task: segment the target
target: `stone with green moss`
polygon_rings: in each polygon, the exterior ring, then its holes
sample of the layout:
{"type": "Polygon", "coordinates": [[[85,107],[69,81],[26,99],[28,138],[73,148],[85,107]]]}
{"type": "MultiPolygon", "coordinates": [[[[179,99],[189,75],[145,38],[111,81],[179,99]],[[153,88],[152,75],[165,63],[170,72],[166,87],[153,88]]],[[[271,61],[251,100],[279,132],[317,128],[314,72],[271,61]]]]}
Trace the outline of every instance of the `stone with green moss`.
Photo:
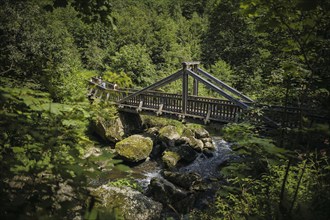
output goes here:
{"type": "Polygon", "coordinates": [[[180,139],[180,135],[177,128],[174,126],[169,125],[164,127],[159,130],[159,138],[169,146],[173,147],[174,145],[175,147],[175,142],[180,139]]]}
{"type": "Polygon", "coordinates": [[[195,137],[199,139],[206,138],[210,137],[209,133],[206,129],[199,127],[201,128],[196,128],[194,129],[195,133],[195,137]]]}
{"type": "Polygon", "coordinates": [[[194,138],[195,134],[194,131],[188,128],[185,128],[183,131],[182,136],[190,137],[193,136],[194,138]]]}
{"type": "Polygon", "coordinates": [[[162,204],[151,199],[147,197],[141,193],[128,187],[101,186],[90,193],[97,198],[95,208],[100,211],[99,214],[102,220],[102,216],[109,216],[109,214],[107,215],[107,212],[115,212],[117,219],[132,220],[156,220],[160,219],[160,215],[162,210],[162,204]]]}
{"type": "Polygon", "coordinates": [[[95,120],[93,128],[94,132],[100,136],[103,140],[109,141],[115,143],[123,139],[123,138],[125,134],[124,127],[122,122],[119,118],[105,119],[101,117],[99,117],[95,120]]]}
{"type": "Polygon", "coordinates": [[[168,168],[172,168],[175,167],[178,162],[181,158],[179,154],[175,152],[171,151],[166,151],[163,153],[162,160],[164,163],[168,168]]]}
{"type": "Polygon", "coordinates": [[[141,135],[133,135],[128,137],[117,143],[116,142],[115,148],[117,153],[125,159],[132,162],[137,162],[146,159],[150,154],[152,150],[153,146],[153,142],[150,137],[145,137],[141,135]]]}

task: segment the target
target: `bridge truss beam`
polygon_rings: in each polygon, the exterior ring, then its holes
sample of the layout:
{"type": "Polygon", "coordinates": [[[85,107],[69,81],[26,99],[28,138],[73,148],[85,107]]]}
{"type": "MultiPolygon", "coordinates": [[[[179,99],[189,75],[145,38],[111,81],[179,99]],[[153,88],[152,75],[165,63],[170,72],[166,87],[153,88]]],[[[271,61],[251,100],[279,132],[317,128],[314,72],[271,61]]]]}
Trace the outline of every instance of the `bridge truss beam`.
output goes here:
{"type": "Polygon", "coordinates": [[[176,80],[181,77],[182,73],[182,70],[179,70],[179,71],[151,85],[132,94],[127,96],[120,100],[119,99],[119,103],[123,103],[124,102],[141,94],[150,90],[153,90],[158,88],[164,85],[172,82],[176,80]]]}
{"type": "Polygon", "coordinates": [[[214,90],[223,96],[237,105],[243,109],[248,109],[249,107],[248,105],[243,102],[240,101],[227,93],[223,90],[221,89],[217,86],[203,78],[194,72],[188,69],[187,71],[189,75],[201,82],[208,87],[214,90]]]}
{"type": "Polygon", "coordinates": [[[236,95],[242,98],[244,100],[242,101],[251,102],[255,102],[252,99],[247,96],[246,96],[238,91],[234,88],[228,85],[222,81],[216,78],[210,74],[203,70],[199,68],[198,67],[197,71],[193,71],[196,73],[198,72],[199,73],[205,77],[211,80],[212,80],[218,84],[222,87],[226,89],[235,95],[236,95]]]}

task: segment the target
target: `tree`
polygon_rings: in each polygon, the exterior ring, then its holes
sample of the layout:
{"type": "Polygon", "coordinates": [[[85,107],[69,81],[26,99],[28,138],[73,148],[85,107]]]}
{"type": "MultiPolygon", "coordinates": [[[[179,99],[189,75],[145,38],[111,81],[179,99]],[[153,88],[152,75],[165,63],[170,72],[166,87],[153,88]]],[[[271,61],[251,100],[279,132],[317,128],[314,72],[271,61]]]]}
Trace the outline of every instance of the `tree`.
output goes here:
{"type": "Polygon", "coordinates": [[[135,45],[132,44],[124,46],[111,58],[112,62],[112,66],[116,72],[123,72],[127,74],[137,86],[145,86],[150,85],[155,77],[155,69],[150,58],[148,53],[145,47],[139,44],[135,45]]]}
{"type": "Polygon", "coordinates": [[[241,7],[246,16],[256,22],[257,30],[265,35],[267,39],[273,46],[271,50],[273,60],[279,60],[278,65],[274,69],[273,74],[278,74],[278,71],[282,71],[286,76],[285,82],[281,87],[289,88],[290,102],[291,105],[305,106],[312,107],[323,106],[329,110],[329,105],[324,103],[329,103],[329,80],[326,76],[329,69],[328,57],[329,49],[329,37],[326,33],[329,26],[329,1],[314,1],[312,2],[304,0],[290,1],[267,1],[260,0],[256,1],[246,1],[241,3],[241,7]]]}

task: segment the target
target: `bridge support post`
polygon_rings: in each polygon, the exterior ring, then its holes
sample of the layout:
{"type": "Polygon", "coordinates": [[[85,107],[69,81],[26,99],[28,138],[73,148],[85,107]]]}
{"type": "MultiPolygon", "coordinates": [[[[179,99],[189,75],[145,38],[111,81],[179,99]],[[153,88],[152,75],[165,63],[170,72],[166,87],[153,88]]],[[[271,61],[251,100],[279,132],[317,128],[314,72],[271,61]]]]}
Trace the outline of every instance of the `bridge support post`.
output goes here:
{"type": "MultiPolygon", "coordinates": [[[[193,94],[194,96],[198,96],[198,80],[194,78],[193,85],[193,94]]],[[[192,70],[193,72],[197,73],[198,69],[198,64],[194,64],[192,70]]]]}
{"type": "Polygon", "coordinates": [[[188,78],[187,67],[188,69],[187,63],[183,63],[182,81],[182,110],[183,118],[186,114],[187,112],[187,108],[188,92],[188,78]]]}

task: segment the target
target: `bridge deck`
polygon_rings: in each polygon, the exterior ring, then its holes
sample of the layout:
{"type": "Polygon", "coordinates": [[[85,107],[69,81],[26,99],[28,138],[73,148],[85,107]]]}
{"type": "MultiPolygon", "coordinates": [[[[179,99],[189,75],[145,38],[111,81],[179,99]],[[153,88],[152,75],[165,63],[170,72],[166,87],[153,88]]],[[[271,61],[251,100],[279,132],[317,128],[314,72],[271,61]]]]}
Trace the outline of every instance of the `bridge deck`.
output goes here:
{"type": "MultiPolygon", "coordinates": [[[[181,95],[177,94],[166,93],[158,91],[149,91],[132,98],[123,103],[118,102],[123,98],[136,92],[138,90],[132,89],[114,89],[109,86],[105,88],[95,82],[90,82],[90,88],[89,92],[94,97],[104,101],[107,101],[117,105],[120,111],[150,113],[158,116],[163,115],[176,116],[180,119],[189,118],[202,120],[204,123],[213,122],[220,122],[225,123],[232,122],[236,122],[243,120],[243,116],[246,112],[241,108],[230,101],[222,99],[196,96],[189,95],[187,102],[187,111],[185,115],[182,114],[182,99],[181,95]]],[[[285,108],[281,106],[277,106],[257,105],[256,107],[262,108],[265,115],[278,122],[282,120],[284,112],[286,114],[287,126],[292,127],[297,127],[301,114],[307,114],[316,120],[320,119],[316,116],[305,112],[301,109],[292,107],[285,108]]]]}
{"type": "Polygon", "coordinates": [[[182,107],[182,97],[178,94],[173,94],[156,91],[151,91],[137,96],[130,99],[124,103],[118,103],[123,98],[134,93],[134,90],[111,89],[103,87],[93,82],[90,83],[95,86],[90,88],[89,93],[96,97],[100,98],[102,100],[110,102],[117,105],[121,111],[133,111],[137,112],[146,111],[153,112],[157,115],[167,114],[172,115],[176,115],[180,118],[190,117],[191,118],[206,120],[205,123],[209,121],[228,122],[237,121],[239,113],[242,113],[242,109],[229,101],[220,99],[194,96],[188,96],[187,112],[184,116],[181,111],[182,107]]]}

